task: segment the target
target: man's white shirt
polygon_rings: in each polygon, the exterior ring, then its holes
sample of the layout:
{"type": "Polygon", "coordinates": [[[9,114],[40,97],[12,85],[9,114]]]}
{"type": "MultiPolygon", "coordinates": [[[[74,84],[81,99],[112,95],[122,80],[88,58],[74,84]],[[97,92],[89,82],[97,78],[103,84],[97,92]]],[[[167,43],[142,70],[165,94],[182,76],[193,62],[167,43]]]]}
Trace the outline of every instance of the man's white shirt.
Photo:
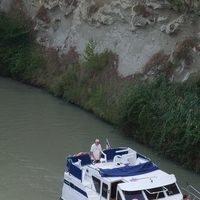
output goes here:
{"type": "Polygon", "coordinates": [[[90,151],[93,152],[94,157],[98,160],[100,159],[100,153],[102,150],[101,144],[96,145],[95,143],[93,144],[92,145],[90,151]]]}

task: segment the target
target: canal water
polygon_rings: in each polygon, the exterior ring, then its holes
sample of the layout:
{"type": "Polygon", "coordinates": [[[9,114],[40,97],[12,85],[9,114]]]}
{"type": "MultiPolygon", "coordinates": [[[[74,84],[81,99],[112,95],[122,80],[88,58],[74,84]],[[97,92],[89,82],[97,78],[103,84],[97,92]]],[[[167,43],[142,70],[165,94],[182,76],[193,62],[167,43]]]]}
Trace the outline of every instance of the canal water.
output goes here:
{"type": "Polygon", "coordinates": [[[97,137],[99,138],[103,147],[105,147],[105,139],[108,138],[112,147],[123,146],[129,146],[150,158],[162,169],[167,172],[175,174],[178,180],[179,185],[185,187],[187,182],[200,190],[200,175],[185,169],[168,160],[158,157],[154,151],[127,138],[116,132],[112,126],[102,121],[94,115],[51,95],[47,92],[41,89],[35,88],[15,81],[11,79],[0,77],[0,171],[0,200],[12,199],[17,200],[57,200],[61,194],[63,179],[63,175],[65,168],[65,159],[68,154],[75,154],[81,151],[89,151],[91,145],[97,137]]]}

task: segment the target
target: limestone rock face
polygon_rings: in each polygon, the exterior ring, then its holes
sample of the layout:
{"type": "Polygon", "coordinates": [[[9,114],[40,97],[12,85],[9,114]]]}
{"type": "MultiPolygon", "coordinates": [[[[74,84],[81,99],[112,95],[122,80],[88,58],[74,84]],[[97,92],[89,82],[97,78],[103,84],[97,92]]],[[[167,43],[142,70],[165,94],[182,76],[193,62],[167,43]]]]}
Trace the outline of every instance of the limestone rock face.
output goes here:
{"type": "Polygon", "coordinates": [[[46,27],[47,29],[50,25],[51,20],[48,14],[47,10],[46,10],[44,5],[42,5],[38,10],[35,16],[34,17],[36,22],[36,26],[33,28],[38,31],[39,30],[46,31],[46,27]]]}
{"type": "Polygon", "coordinates": [[[50,48],[50,38],[44,36],[42,37],[43,36],[37,38],[37,42],[43,46],[48,48],[49,46],[50,48]]]}
{"type": "MultiPolygon", "coordinates": [[[[42,45],[59,49],[60,54],[67,52],[70,48],[74,46],[80,55],[83,55],[84,50],[90,38],[96,39],[97,47],[96,51],[101,52],[107,48],[117,54],[119,58],[118,74],[124,77],[132,75],[136,73],[144,71],[145,66],[153,66],[148,64],[151,58],[161,59],[154,67],[162,67],[162,58],[165,62],[169,56],[170,61],[178,66],[177,73],[171,76],[180,81],[185,80],[190,74],[199,71],[200,66],[198,65],[199,59],[200,22],[199,17],[200,11],[199,7],[200,3],[199,0],[184,0],[178,4],[174,1],[170,0],[22,0],[26,8],[28,14],[32,17],[36,24],[35,29],[37,32],[37,41],[42,45]],[[182,41],[189,41],[188,38],[196,38],[194,44],[190,46],[183,44],[183,48],[189,49],[185,58],[181,58],[178,62],[174,53],[182,41]],[[158,53],[162,51],[162,54],[158,53]]],[[[8,10],[11,0],[1,0],[0,5],[1,9],[8,10]]],[[[156,70],[149,70],[146,75],[146,79],[156,73],[156,70]]]]}
{"type": "Polygon", "coordinates": [[[52,19],[51,22],[51,27],[52,25],[53,30],[57,30],[59,28],[60,18],[56,18],[58,19],[52,19]]]}
{"type": "Polygon", "coordinates": [[[45,8],[50,10],[57,6],[59,2],[59,0],[40,0],[41,5],[44,5],[45,8]]]}
{"type": "Polygon", "coordinates": [[[166,25],[165,32],[168,34],[172,34],[178,31],[180,29],[178,29],[180,25],[183,25],[187,23],[187,16],[183,15],[181,15],[181,16],[174,20],[168,24],[166,25]]]}
{"type": "Polygon", "coordinates": [[[67,15],[73,12],[73,11],[78,5],[78,4],[77,0],[67,0],[69,1],[64,0],[60,0],[59,3],[60,10],[66,15],[67,15]]]}

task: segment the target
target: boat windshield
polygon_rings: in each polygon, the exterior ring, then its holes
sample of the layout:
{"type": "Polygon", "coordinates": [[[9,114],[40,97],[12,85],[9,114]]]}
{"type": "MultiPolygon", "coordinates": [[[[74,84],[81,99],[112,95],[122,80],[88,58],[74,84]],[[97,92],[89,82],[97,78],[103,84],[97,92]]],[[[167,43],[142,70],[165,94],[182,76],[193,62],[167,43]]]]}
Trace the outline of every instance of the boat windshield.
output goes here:
{"type": "Polygon", "coordinates": [[[149,189],[145,190],[145,193],[148,199],[158,199],[163,198],[167,196],[172,196],[180,193],[179,189],[178,189],[176,184],[174,183],[169,185],[164,186],[151,189],[149,189]]]}
{"type": "Polygon", "coordinates": [[[166,198],[168,196],[172,196],[180,193],[179,189],[178,189],[176,184],[174,183],[172,184],[160,187],[149,189],[147,189],[142,192],[142,190],[136,191],[123,191],[124,196],[126,200],[133,200],[133,199],[137,200],[154,199],[159,199],[166,198]],[[147,197],[144,197],[145,196],[147,197]]]}
{"type": "Polygon", "coordinates": [[[123,191],[125,199],[128,200],[136,199],[141,200],[145,200],[144,195],[143,197],[142,191],[123,191]]]}
{"type": "Polygon", "coordinates": [[[148,199],[157,199],[164,198],[165,197],[164,192],[165,191],[164,187],[156,187],[158,188],[149,189],[145,190],[145,193],[148,199]]]}

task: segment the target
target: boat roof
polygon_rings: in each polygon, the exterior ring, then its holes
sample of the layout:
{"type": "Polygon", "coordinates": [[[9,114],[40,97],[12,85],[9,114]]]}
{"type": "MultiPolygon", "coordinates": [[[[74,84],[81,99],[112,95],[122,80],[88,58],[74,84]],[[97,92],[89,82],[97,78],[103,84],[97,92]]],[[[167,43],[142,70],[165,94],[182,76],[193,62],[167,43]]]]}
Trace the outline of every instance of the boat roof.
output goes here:
{"type": "MultiPolygon", "coordinates": [[[[137,181],[137,182],[146,179],[154,179],[160,177],[165,177],[169,175],[165,172],[159,169],[156,170],[148,173],[139,174],[141,175],[127,176],[123,176],[107,177],[103,177],[101,178],[107,179],[112,182],[116,182],[114,181],[119,180],[123,179],[124,182],[130,182],[137,181]]],[[[101,168],[105,168],[105,169],[109,167],[113,168],[114,167],[120,167],[122,166],[117,166],[113,164],[115,163],[107,163],[103,165],[101,164],[103,163],[98,163],[94,165],[93,164],[89,166],[90,170],[91,169],[95,169],[93,170],[97,171],[101,168]]],[[[88,168],[86,165],[85,168],[88,168]]],[[[99,175],[100,177],[100,174],[99,175]]]]}
{"type": "Polygon", "coordinates": [[[146,176],[147,173],[151,174],[151,176],[156,176],[153,174],[158,174],[159,172],[159,176],[162,172],[162,176],[166,175],[168,174],[160,170],[159,169],[151,160],[141,157],[137,157],[134,165],[130,165],[126,163],[117,163],[113,161],[106,162],[100,163],[92,164],[85,166],[91,168],[88,170],[94,169],[92,170],[98,171],[101,176],[104,177],[109,177],[109,181],[112,178],[119,177],[123,177],[124,180],[127,178],[125,177],[134,176],[132,175],[136,176],[137,175],[139,177],[146,176]],[[154,171],[156,170],[157,172],[154,171]]]}
{"type": "MultiPolygon", "coordinates": [[[[120,183],[119,186],[122,190],[128,191],[132,191],[134,187],[134,190],[139,190],[150,189],[159,187],[169,185],[176,182],[176,179],[174,175],[172,173],[171,175],[167,175],[159,177],[157,176],[141,179],[143,178],[135,177],[134,176],[133,181],[131,181],[124,183],[120,183]]],[[[157,172],[156,175],[158,175],[157,172]]]]}

